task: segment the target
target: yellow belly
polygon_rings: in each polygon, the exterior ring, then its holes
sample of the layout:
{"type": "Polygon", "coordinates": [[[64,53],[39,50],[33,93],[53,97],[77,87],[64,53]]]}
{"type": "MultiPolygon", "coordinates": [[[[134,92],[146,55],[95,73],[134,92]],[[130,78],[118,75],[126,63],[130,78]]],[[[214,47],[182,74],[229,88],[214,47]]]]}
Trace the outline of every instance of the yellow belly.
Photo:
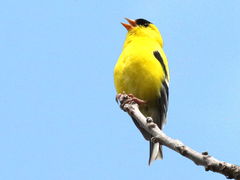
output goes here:
{"type": "Polygon", "coordinates": [[[130,94],[130,93],[139,98],[148,101],[154,100],[160,96],[161,81],[162,81],[164,77],[164,73],[162,68],[160,64],[153,54],[154,49],[148,48],[141,48],[135,47],[131,49],[131,47],[124,50],[119,58],[114,70],[114,81],[117,93],[121,93],[126,92],[124,93],[130,94]]]}

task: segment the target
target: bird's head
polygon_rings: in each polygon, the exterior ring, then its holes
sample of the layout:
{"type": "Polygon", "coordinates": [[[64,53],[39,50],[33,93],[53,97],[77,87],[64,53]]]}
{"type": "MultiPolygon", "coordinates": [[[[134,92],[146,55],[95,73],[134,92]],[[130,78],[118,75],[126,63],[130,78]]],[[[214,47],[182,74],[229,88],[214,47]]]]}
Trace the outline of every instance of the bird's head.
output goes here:
{"type": "Polygon", "coordinates": [[[138,19],[134,20],[126,18],[125,18],[128,22],[129,24],[124,23],[120,23],[128,30],[127,39],[131,39],[131,37],[149,38],[150,38],[157,41],[161,46],[162,48],[163,46],[163,40],[160,33],[158,29],[155,25],[148,21],[144,19],[138,19]]]}

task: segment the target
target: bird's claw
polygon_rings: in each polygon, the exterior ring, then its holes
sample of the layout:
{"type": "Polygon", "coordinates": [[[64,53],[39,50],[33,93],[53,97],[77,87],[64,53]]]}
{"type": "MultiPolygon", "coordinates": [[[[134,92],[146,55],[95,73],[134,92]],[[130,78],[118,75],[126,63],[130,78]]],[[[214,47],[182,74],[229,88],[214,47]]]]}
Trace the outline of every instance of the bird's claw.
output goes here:
{"type": "Polygon", "coordinates": [[[120,102],[121,105],[120,106],[122,107],[128,103],[135,103],[139,105],[146,104],[147,102],[136,97],[132,94],[127,94],[125,92],[117,94],[115,99],[118,104],[120,102]]]}
{"type": "Polygon", "coordinates": [[[119,99],[121,94],[117,94],[115,98],[115,100],[117,103],[118,104],[119,103],[119,99]]]}

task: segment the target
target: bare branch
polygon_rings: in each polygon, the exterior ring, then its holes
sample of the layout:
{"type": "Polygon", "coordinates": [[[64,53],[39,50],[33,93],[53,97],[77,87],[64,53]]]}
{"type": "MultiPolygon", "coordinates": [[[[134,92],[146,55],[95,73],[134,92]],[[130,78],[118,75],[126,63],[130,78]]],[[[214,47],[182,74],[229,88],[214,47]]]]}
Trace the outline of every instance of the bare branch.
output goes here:
{"type": "Polygon", "coordinates": [[[163,145],[179,153],[183,156],[191,160],[197,165],[204,166],[206,171],[211,171],[223,174],[224,175],[229,179],[233,179],[240,180],[240,166],[221,161],[211,156],[206,152],[200,153],[185,145],[180,141],[172,138],[163,133],[153,121],[150,117],[146,117],[141,113],[139,109],[138,104],[134,103],[129,96],[125,94],[120,94],[122,95],[118,95],[118,100],[120,101],[121,107],[124,111],[125,111],[132,117],[136,120],[137,120],[141,127],[142,127],[153,136],[152,141],[156,142],[160,142],[163,145]]]}

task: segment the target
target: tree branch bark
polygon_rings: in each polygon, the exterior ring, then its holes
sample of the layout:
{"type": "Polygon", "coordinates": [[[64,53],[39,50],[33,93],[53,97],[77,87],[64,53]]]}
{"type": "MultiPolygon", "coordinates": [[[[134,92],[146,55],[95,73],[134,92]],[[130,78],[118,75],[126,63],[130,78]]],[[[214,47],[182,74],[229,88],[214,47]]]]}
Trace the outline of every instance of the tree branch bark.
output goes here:
{"type": "Polygon", "coordinates": [[[138,104],[134,103],[129,96],[125,94],[122,94],[117,96],[120,103],[120,107],[125,111],[132,117],[137,120],[141,127],[142,127],[153,136],[152,141],[156,142],[160,142],[163,145],[177,152],[183,156],[191,160],[197,165],[204,166],[206,171],[211,171],[219,173],[224,175],[229,179],[233,179],[240,180],[240,166],[221,161],[211,156],[206,152],[200,153],[185,145],[180,141],[172,138],[168,136],[159,129],[157,125],[153,122],[152,118],[148,117],[147,118],[141,113],[139,109],[138,104]]]}

